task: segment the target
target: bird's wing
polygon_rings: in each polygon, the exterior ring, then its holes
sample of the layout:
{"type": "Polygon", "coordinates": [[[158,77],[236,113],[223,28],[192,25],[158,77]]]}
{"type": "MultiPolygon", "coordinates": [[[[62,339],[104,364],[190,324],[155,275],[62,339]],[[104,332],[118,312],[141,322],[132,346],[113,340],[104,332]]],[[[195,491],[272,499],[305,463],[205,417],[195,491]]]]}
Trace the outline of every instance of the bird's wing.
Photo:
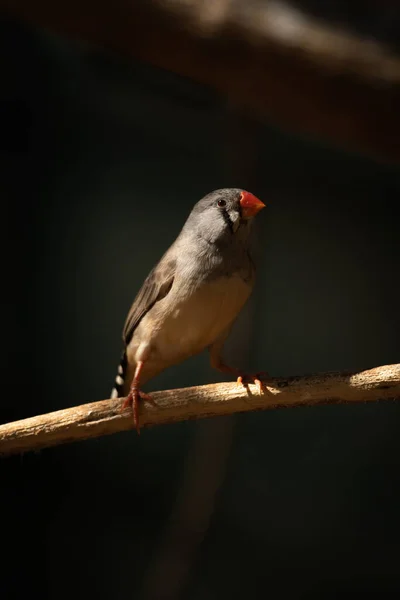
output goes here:
{"type": "Polygon", "coordinates": [[[166,297],[172,287],[174,280],[176,268],[176,259],[169,250],[162,258],[158,264],[154,267],[144,282],[133,303],[128,314],[123,330],[123,342],[128,345],[136,328],[139,324],[141,320],[157,301],[159,301],[166,297]]]}

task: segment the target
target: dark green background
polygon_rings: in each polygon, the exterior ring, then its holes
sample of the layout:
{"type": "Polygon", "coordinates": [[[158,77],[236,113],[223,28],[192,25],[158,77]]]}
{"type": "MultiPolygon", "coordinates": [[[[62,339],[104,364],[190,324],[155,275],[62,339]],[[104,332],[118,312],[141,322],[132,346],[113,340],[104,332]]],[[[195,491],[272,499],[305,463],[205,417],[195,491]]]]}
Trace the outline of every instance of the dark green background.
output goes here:
{"type": "MultiPolygon", "coordinates": [[[[181,598],[300,598],[395,597],[400,593],[400,403],[283,410],[154,428],[137,437],[133,432],[1,460],[1,597],[5,600],[35,595],[43,599],[90,598],[143,598],[143,582],[182,482],[184,462],[196,434],[222,437],[233,428],[232,445],[209,526],[193,558],[181,598]]],[[[9,22],[2,25],[1,145],[3,292],[1,423],[108,397],[121,350],[121,330],[125,315],[140,283],[180,229],[193,203],[213,188],[247,186],[249,175],[233,167],[229,157],[231,146],[238,162],[242,149],[226,136],[231,122],[222,99],[179,77],[106,55],[96,50],[9,22]]],[[[313,141],[292,137],[267,124],[256,131],[257,163],[252,191],[268,204],[260,215],[258,280],[251,307],[238,329],[232,359],[278,376],[339,369],[362,369],[400,361],[399,258],[399,170],[313,141]]],[[[147,389],[179,387],[217,380],[204,355],[160,375],[147,389]]],[[[212,464],[215,442],[210,439],[202,458],[212,464]]]]}

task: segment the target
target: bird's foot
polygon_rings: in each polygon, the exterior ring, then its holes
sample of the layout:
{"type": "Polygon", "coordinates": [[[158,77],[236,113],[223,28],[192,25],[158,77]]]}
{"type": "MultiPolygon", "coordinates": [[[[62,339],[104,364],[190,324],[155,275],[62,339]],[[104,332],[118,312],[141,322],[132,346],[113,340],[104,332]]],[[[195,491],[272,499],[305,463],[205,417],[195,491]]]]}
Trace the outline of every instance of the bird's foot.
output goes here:
{"type": "Polygon", "coordinates": [[[260,394],[266,391],[266,383],[270,382],[271,378],[266,371],[262,371],[254,374],[245,374],[237,376],[237,383],[245,386],[249,383],[254,383],[257,387],[260,394]]]}
{"type": "Polygon", "coordinates": [[[224,363],[220,363],[217,368],[222,372],[232,374],[237,378],[237,383],[245,386],[249,383],[254,383],[257,387],[260,393],[265,392],[266,387],[266,383],[271,382],[271,377],[266,371],[262,371],[255,374],[242,374],[240,370],[229,366],[224,363]]]}
{"type": "Polygon", "coordinates": [[[150,395],[140,390],[136,386],[132,386],[128,395],[125,399],[122,406],[122,410],[131,406],[133,411],[133,419],[134,425],[138,434],[140,434],[139,413],[139,399],[146,401],[155,406],[155,402],[150,395]]]}

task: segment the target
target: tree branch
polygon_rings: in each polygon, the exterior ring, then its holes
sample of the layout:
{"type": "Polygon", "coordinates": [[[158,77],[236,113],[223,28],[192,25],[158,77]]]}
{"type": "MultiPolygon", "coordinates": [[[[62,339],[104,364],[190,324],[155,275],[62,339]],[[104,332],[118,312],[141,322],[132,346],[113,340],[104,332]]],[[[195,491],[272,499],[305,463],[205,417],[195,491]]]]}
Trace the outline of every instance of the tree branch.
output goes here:
{"type": "Polygon", "coordinates": [[[400,98],[400,57],[389,48],[376,40],[362,38],[297,10],[288,2],[247,0],[105,0],[95,3],[91,0],[60,0],[55,3],[48,0],[0,0],[0,5],[12,15],[22,17],[36,24],[122,53],[190,78],[240,102],[254,116],[271,118],[289,130],[314,134],[363,152],[395,161],[400,161],[400,118],[398,109],[400,98]]]}
{"type": "MultiPolygon", "coordinates": [[[[273,379],[263,394],[258,393],[256,386],[250,385],[246,388],[235,383],[221,383],[152,393],[156,407],[142,403],[139,420],[143,426],[165,424],[184,420],[283,407],[308,406],[323,404],[361,402],[385,399],[400,399],[400,364],[379,367],[358,373],[328,373],[316,375],[273,379]]],[[[58,444],[106,435],[132,429],[133,425],[130,409],[121,412],[121,399],[100,401],[22,420],[0,426],[0,454],[8,454],[34,450],[58,444]]]]}

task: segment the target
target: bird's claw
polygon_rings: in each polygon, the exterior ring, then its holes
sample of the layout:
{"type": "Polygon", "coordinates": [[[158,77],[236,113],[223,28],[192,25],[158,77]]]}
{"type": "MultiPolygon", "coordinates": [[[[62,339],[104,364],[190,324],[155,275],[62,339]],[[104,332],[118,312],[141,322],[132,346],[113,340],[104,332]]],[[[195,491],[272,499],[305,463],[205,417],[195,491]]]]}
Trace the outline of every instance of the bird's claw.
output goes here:
{"type": "Polygon", "coordinates": [[[155,402],[150,395],[138,389],[134,386],[132,386],[128,395],[125,399],[122,405],[122,410],[132,406],[133,414],[133,419],[134,425],[138,434],[140,434],[139,413],[139,399],[146,401],[155,406],[155,402]]]}
{"type": "Polygon", "coordinates": [[[254,383],[257,387],[260,394],[265,392],[266,387],[266,383],[271,379],[268,373],[264,371],[255,374],[251,374],[239,375],[237,379],[237,383],[245,386],[249,383],[254,383]]]}

